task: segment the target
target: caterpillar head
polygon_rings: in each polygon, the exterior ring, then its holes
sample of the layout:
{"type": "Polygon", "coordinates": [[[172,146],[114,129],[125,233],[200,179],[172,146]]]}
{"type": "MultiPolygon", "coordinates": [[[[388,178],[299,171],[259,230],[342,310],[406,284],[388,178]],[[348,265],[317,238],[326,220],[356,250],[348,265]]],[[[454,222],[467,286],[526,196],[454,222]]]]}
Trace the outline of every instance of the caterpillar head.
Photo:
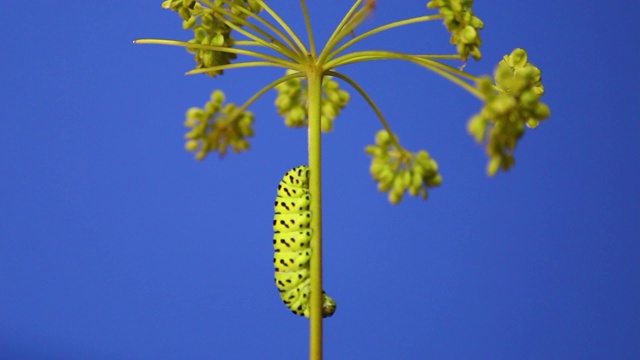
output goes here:
{"type": "Polygon", "coordinates": [[[323,317],[328,317],[332,316],[335,312],[337,308],[337,305],[335,301],[325,293],[324,295],[323,306],[323,317]]]}

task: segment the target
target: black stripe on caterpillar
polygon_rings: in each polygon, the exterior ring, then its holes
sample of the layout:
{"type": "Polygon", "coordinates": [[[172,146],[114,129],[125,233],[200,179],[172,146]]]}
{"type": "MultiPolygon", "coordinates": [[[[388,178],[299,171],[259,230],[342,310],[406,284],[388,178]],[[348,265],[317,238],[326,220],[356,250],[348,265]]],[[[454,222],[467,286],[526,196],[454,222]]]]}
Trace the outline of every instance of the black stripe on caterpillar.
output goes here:
{"type": "MultiPolygon", "coordinates": [[[[305,166],[298,166],[287,172],[279,183],[274,209],[275,214],[273,223],[274,235],[273,243],[274,251],[275,282],[283,302],[294,314],[309,317],[310,313],[309,304],[310,282],[310,257],[311,253],[310,244],[312,229],[310,229],[311,213],[309,209],[310,204],[309,183],[309,168],[305,166]]],[[[328,317],[334,314],[336,307],[335,301],[323,292],[323,317],[328,317]]]]}

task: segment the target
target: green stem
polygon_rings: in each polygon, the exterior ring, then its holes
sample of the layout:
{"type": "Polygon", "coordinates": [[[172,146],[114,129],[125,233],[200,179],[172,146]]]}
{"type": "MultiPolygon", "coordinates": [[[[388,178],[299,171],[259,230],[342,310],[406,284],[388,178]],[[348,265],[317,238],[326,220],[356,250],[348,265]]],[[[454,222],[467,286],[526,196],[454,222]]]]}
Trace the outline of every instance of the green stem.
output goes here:
{"type": "Polygon", "coordinates": [[[398,141],[391,128],[384,116],[371,97],[353,80],[347,76],[343,74],[333,71],[329,71],[325,74],[339,78],[350,84],[354,89],[356,89],[369,105],[376,114],[381,122],[384,129],[388,132],[392,139],[392,141],[399,152],[405,151],[398,141]]]}
{"type": "Polygon", "coordinates": [[[276,80],[264,87],[256,93],[250,98],[241,106],[236,110],[241,113],[245,111],[250,105],[269,90],[276,87],[278,85],[291,79],[306,76],[302,73],[298,72],[299,73],[290,74],[282,77],[276,80]]]}
{"type": "Polygon", "coordinates": [[[262,0],[258,0],[260,4],[265,11],[270,14],[273,19],[282,27],[289,36],[295,43],[300,51],[304,54],[308,53],[307,49],[301,41],[296,34],[280,16],[266,4],[266,2],[262,0]]]}
{"type": "Polygon", "coordinates": [[[310,360],[322,360],[323,317],[322,313],[323,307],[322,264],[322,220],[321,175],[321,112],[322,90],[323,70],[314,63],[309,63],[310,67],[307,72],[308,81],[309,149],[309,161],[310,175],[309,188],[311,199],[310,210],[312,214],[311,227],[313,231],[311,240],[310,283],[310,360]]]}
{"type": "Polygon", "coordinates": [[[356,0],[356,1],[351,8],[343,18],[327,41],[321,53],[318,58],[318,63],[325,63],[325,59],[329,54],[330,50],[331,50],[336,46],[339,41],[338,39],[338,35],[347,23],[352,17],[363,0],[356,0]]]}
{"type": "Polygon", "coordinates": [[[366,32],[350,40],[331,53],[325,60],[330,60],[338,54],[343,51],[350,46],[366,38],[381,32],[387,30],[406,25],[434,20],[443,18],[439,13],[438,15],[425,16],[407,19],[406,20],[398,21],[384,25],[366,32]]]}
{"type": "MultiPolygon", "coordinates": [[[[336,31],[327,42],[319,58],[318,63],[326,63],[326,58],[331,50],[335,48],[342,40],[350,34],[353,34],[354,30],[370,15],[373,10],[373,5],[376,1],[368,1],[364,6],[347,18],[351,12],[344,17],[348,19],[345,23],[341,22],[339,30],[336,31]]],[[[357,1],[356,4],[361,3],[361,1],[357,1]]]]}
{"type": "MultiPolygon", "coordinates": [[[[282,39],[288,45],[290,49],[292,49],[300,56],[305,56],[304,52],[293,43],[285,34],[272,24],[263,18],[263,17],[253,13],[242,6],[238,6],[237,9],[242,12],[255,19],[260,23],[265,26],[272,31],[282,39]]],[[[232,2],[229,4],[234,5],[234,3],[232,2]]]]}
{"type": "Polygon", "coordinates": [[[231,47],[225,47],[201,44],[189,43],[190,42],[162,39],[138,39],[133,42],[136,44],[158,44],[176,46],[184,47],[188,49],[198,49],[231,53],[242,55],[251,56],[262,59],[267,60],[286,68],[295,68],[298,64],[281,58],[264,54],[259,52],[248,50],[239,49],[231,47]]]}
{"type": "Polygon", "coordinates": [[[187,75],[192,75],[196,74],[207,73],[211,71],[225,70],[230,69],[250,67],[268,66],[273,67],[279,67],[287,69],[299,69],[301,66],[294,66],[284,65],[272,62],[242,62],[244,63],[239,63],[223,65],[214,66],[205,68],[194,69],[189,71],[184,74],[187,75]]]}
{"type": "Polygon", "coordinates": [[[311,53],[311,54],[314,58],[316,55],[316,50],[311,21],[306,4],[305,0],[300,0],[300,2],[304,17],[308,35],[311,53]]]}
{"type": "Polygon", "coordinates": [[[480,99],[483,99],[483,96],[477,88],[461,79],[461,77],[478,82],[478,78],[453,67],[438,62],[434,60],[430,60],[427,55],[419,55],[419,56],[401,53],[386,51],[361,51],[342,56],[328,62],[325,66],[328,70],[341,66],[362,62],[377,60],[405,60],[416,64],[426,68],[436,73],[458,85],[480,99]]]}
{"type": "MultiPolygon", "coordinates": [[[[452,66],[432,60],[437,58],[434,56],[423,55],[419,55],[415,57],[422,59],[426,63],[444,70],[448,72],[459,76],[473,81],[477,81],[478,79],[476,76],[472,75],[452,66]]],[[[459,55],[456,59],[460,59],[459,55]]]]}

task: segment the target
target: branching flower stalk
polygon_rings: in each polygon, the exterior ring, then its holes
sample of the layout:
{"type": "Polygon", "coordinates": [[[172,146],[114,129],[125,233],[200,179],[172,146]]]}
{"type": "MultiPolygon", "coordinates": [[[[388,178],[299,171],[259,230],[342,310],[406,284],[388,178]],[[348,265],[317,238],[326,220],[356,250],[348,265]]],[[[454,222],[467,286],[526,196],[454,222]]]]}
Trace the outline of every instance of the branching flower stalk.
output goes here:
{"type": "Polygon", "coordinates": [[[213,151],[224,157],[230,150],[237,153],[250,149],[249,138],[254,135],[253,125],[254,115],[246,109],[272,88],[279,93],[275,105],[289,127],[308,127],[309,145],[309,186],[312,214],[310,317],[310,359],[322,359],[322,270],[321,133],[332,131],[335,120],[351,98],[334,79],[341,80],[355,89],[371,107],[383,127],[375,136],[375,144],[366,147],[366,152],[372,156],[370,171],[381,192],[386,192],[391,203],[398,204],[406,193],[426,199],[430,188],[439,186],[442,181],[437,162],[424,150],[412,152],[404,148],[376,103],[355,81],[339,70],[342,66],[370,61],[389,60],[407,61],[434,72],[458,85],[484,102],[482,109],[470,119],[467,126],[470,134],[484,146],[489,157],[487,172],[491,177],[501,170],[507,172],[515,163],[513,152],[526,127],[535,128],[550,115],[549,108],[539,100],[544,93],[540,70],[529,62],[527,54],[523,49],[515,49],[500,61],[492,78],[488,76],[477,77],[462,70],[469,58],[481,60],[479,32],[485,25],[472,11],[473,0],[430,0],[426,6],[435,13],[397,21],[360,33],[359,27],[376,8],[376,0],[355,0],[322,48],[318,48],[305,0],[299,0],[307,32],[308,48],[282,17],[263,0],[165,0],[162,6],[178,13],[183,21],[183,28],[193,30],[193,38],[188,41],[157,39],[138,39],[137,44],[162,44],[182,47],[194,55],[196,66],[186,74],[205,74],[215,78],[228,70],[250,67],[278,67],[286,70],[284,75],[260,89],[242,105],[226,104],[223,91],[214,90],[209,101],[201,108],[194,107],[186,111],[186,149],[193,152],[199,161],[213,151]],[[442,20],[451,34],[450,40],[457,52],[449,54],[410,54],[380,50],[348,52],[353,45],[386,31],[434,20],[442,20]],[[236,41],[232,34],[238,34],[245,39],[236,41]],[[243,62],[231,63],[239,57],[243,62]]]}

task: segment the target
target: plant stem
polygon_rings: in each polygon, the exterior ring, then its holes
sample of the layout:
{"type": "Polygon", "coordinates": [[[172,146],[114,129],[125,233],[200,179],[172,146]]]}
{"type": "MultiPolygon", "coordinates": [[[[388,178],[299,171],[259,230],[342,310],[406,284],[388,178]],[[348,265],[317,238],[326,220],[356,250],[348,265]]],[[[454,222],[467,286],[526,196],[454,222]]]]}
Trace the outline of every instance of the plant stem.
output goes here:
{"type": "Polygon", "coordinates": [[[298,38],[296,34],[283,19],[268,6],[265,1],[258,0],[263,9],[280,25],[291,38],[295,43],[302,54],[306,54],[307,52],[306,48],[299,38],[298,38]]]}
{"type": "MultiPolygon", "coordinates": [[[[287,36],[268,21],[262,17],[252,13],[241,7],[239,10],[245,13],[249,16],[256,19],[260,23],[269,29],[276,34],[288,45],[290,49],[293,49],[297,55],[302,56],[304,55],[304,52],[296,45],[287,36]]],[[[264,39],[271,40],[275,43],[279,44],[280,42],[276,39],[272,39],[272,37],[267,34],[264,39]]],[[[286,46],[281,47],[286,49],[286,46]]]]}
{"type": "Polygon", "coordinates": [[[242,63],[234,63],[225,65],[211,66],[213,67],[194,69],[186,72],[185,75],[191,75],[205,73],[212,71],[232,69],[242,68],[249,67],[257,67],[261,66],[270,67],[279,67],[289,69],[289,68],[298,69],[295,67],[288,67],[278,64],[271,62],[244,62],[242,63]]]}
{"type": "Polygon", "coordinates": [[[310,210],[312,214],[311,223],[312,235],[311,239],[310,284],[310,360],[322,360],[323,315],[322,317],[323,304],[322,269],[322,213],[321,190],[321,112],[322,90],[323,70],[317,67],[315,59],[309,63],[309,68],[307,72],[308,80],[309,150],[309,161],[310,175],[309,188],[311,199],[310,210]]]}
{"type": "Polygon", "coordinates": [[[381,123],[384,128],[391,136],[392,141],[398,152],[406,151],[401,145],[391,129],[391,128],[381,111],[370,96],[353,80],[345,75],[334,71],[328,71],[326,75],[334,76],[339,78],[343,80],[349,84],[360,93],[360,94],[370,106],[376,114],[381,122],[381,123]]]}
{"type": "Polygon", "coordinates": [[[330,60],[345,49],[358,42],[377,33],[381,32],[398,27],[404,26],[410,24],[424,22],[442,18],[442,15],[434,15],[430,16],[425,16],[412,18],[387,24],[366,32],[363,34],[357,36],[344,44],[330,54],[329,55],[326,60],[330,60]]]}
{"type": "Polygon", "coordinates": [[[325,64],[326,68],[333,69],[338,67],[361,62],[380,60],[389,60],[396,59],[409,61],[418,65],[426,68],[436,73],[458,85],[480,99],[484,96],[472,85],[464,81],[460,77],[477,81],[478,78],[453,67],[431,60],[429,55],[415,55],[385,51],[359,51],[342,56],[332,60],[325,64]]]}
{"type": "Polygon", "coordinates": [[[284,76],[276,80],[264,87],[247,100],[246,100],[244,104],[235,110],[240,113],[244,112],[252,103],[258,99],[269,90],[273,89],[278,85],[291,79],[299,77],[304,77],[304,74],[300,73],[296,73],[284,76]]]}
{"type": "Polygon", "coordinates": [[[339,42],[338,36],[344,27],[347,23],[352,17],[363,0],[357,0],[341,21],[332,34],[325,45],[321,53],[318,57],[318,63],[325,63],[326,58],[330,52],[339,42]]]}
{"type": "Polygon", "coordinates": [[[147,38],[145,39],[137,39],[132,42],[136,44],[156,44],[178,46],[188,49],[198,49],[223,52],[249,56],[273,62],[275,64],[280,64],[286,68],[294,68],[299,62],[292,62],[276,56],[269,55],[256,51],[241,49],[230,47],[218,46],[192,43],[181,41],[161,39],[153,39],[147,38]]]}
{"type": "Polygon", "coordinates": [[[305,0],[301,0],[300,2],[304,17],[308,35],[311,54],[314,57],[316,57],[316,52],[315,39],[313,35],[312,24],[311,26],[311,21],[306,4],[305,0]]]}

